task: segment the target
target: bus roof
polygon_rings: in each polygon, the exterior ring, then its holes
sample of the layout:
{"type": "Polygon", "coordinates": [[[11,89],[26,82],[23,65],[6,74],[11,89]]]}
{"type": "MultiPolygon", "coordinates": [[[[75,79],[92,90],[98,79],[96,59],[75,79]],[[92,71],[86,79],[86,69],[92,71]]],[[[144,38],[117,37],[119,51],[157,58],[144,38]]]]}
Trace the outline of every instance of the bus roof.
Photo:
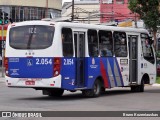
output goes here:
{"type": "Polygon", "coordinates": [[[97,25],[93,24],[80,23],[70,22],[63,22],[47,21],[40,20],[37,20],[33,21],[26,21],[14,23],[11,24],[14,24],[16,26],[33,25],[57,25],[63,27],[63,26],[66,27],[78,28],[85,29],[92,29],[105,30],[118,31],[133,32],[148,32],[146,29],[138,28],[121,27],[113,26],[97,25]]]}

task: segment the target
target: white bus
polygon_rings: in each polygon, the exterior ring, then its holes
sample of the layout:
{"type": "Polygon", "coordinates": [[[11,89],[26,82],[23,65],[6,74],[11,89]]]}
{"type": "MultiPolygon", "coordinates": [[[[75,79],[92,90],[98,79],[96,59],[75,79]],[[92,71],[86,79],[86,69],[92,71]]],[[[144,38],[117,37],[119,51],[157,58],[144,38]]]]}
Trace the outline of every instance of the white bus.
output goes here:
{"type": "Polygon", "coordinates": [[[27,22],[14,23],[9,25],[7,33],[5,57],[5,77],[7,86],[12,87],[33,88],[37,90],[42,90],[44,95],[55,96],[61,96],[65,90],[72,91],[81,90],[83,95],[90,97],[98,97],[102,91],[116,87],[131,87],[131,91],[144,92],[144,84],[151,84],[155,83],[156,77],[156,60],[154,48],[152,46],[152,41],[149,36],[147,31],[143,29],[127,28],[108,26],[87,24],[67,22],[39,21],[25,21],[27,22]]]}

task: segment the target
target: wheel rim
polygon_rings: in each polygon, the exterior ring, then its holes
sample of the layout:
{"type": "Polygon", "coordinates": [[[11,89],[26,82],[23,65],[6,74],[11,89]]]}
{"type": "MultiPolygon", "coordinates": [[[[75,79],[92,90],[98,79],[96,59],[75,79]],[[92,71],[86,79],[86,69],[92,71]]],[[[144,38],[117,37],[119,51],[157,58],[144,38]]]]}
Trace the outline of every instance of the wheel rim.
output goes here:
{"type": "Polygon", "coordinates": [[[94,86],[94,93],[97,94],[99,93],[99,87],[100,87],[98,83],[96,82],[94,86]]]}

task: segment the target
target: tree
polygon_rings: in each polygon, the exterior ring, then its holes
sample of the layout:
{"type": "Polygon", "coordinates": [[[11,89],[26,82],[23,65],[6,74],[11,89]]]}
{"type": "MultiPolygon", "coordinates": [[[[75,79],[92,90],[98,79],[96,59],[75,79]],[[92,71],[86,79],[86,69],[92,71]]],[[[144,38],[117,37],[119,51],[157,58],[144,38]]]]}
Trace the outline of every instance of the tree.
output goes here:
{"type": "Polygon", "coordinates": [[[160,19],[159,14],[160,16],[159,9],[159,4],[160,0],[131,0],[129,1],[129,5],[128,7],[132,12],[140,14],[139,15],[141,20],[142,19],[144,22],[145,26],[153,32],[154,42],[154,47],[156,48],[157,41],[156,34],[158,29],[157,26],[160,25],[160,19]]]}

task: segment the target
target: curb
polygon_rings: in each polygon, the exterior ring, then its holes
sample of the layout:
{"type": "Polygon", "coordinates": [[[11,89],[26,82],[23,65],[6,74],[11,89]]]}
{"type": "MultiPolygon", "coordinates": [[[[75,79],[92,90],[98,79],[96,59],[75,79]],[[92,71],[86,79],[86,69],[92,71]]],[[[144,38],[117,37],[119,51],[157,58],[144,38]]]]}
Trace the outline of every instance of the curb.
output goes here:
{"type": "Polygon", "coordinates": [[[160,84],[154,83],[156,84],[151,85],[155,87],[160,87],[160,84]]]}
{"type": "Polygon", "coordinates": [[[5,78],[4,77],[0,77],[0,83],[5,83],[5,78]]]}

